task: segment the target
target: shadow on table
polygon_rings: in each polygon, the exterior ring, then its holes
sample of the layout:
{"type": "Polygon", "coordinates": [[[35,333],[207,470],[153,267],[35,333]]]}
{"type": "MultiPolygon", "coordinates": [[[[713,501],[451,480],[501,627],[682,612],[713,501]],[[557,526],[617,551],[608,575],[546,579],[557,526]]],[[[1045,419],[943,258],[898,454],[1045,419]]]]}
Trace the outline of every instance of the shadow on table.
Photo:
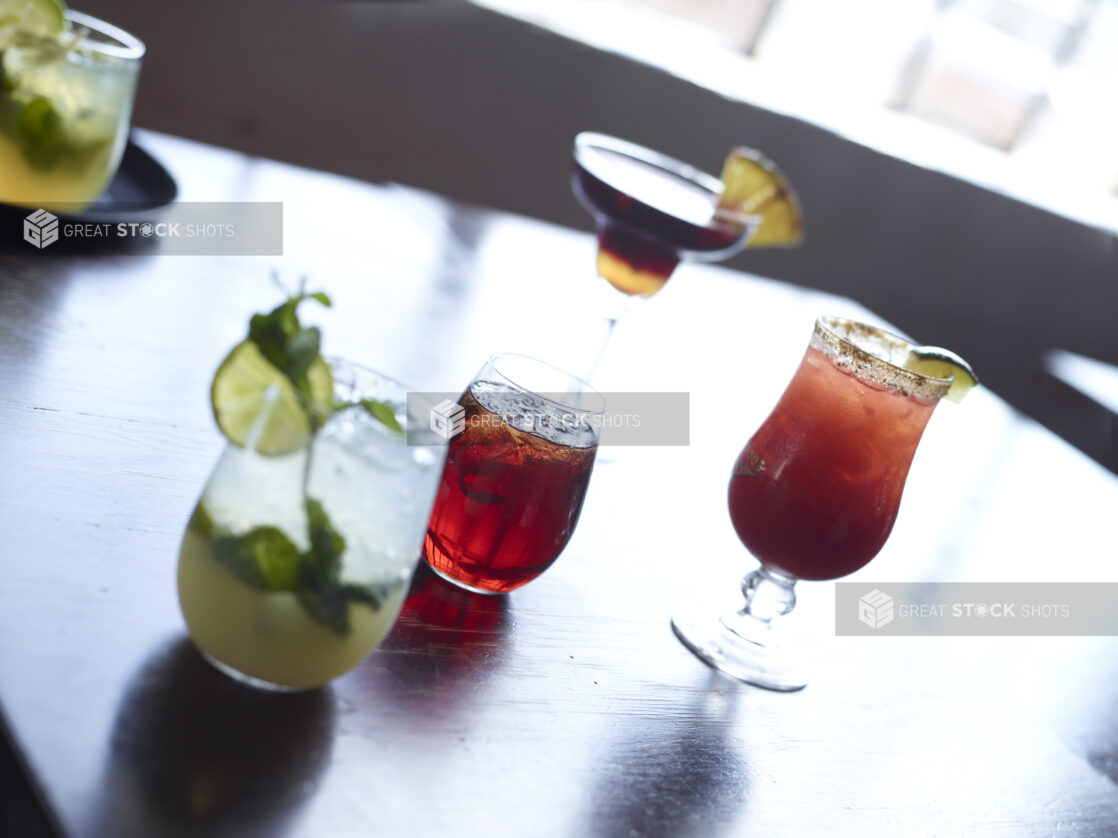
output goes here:
{"type": "Polygon", "coordinates": [[[467,591],[447,582],[421,563],[417,571],[396,623],[378,653],[378,660],[387,668],[389,676],[380,682],[381,691],[413,712],[417,710],[441,713],[455,704],[449,700],[464,692],[476,695],[476,688],[503,665],[510,646],[510,606],[508,596],[488,596],[467,591]]]}
{"type": "Polygon", "coordinates": [[[657,716],[634,717],[610,743],[604,743],[605,753],[601,761],[602,771],[589,802],[583,833],[591,838],[628,838],[632,836],[671,836],[675,838],[710,838],[731,834],[746,805],[750,784],[748,768],[734,733],[738,702],[742,689],[713,672],[685,712],[668,718],[657,716]]]}
{"type": "Polygon", "coordinates": [[[67,217],[58,218],[57,237],[49,236],[44,246],[41,238],[28,237],[25,223],[32,210],[0,204],[0,254],[18,256],[45,261],[72,256],[139,255],[156,255],[160,250],[158,236],[122,235],[116,223],[86,223],[67,217]]]}
{"type": "Polygon", "coordinates": [[[329,762],[334,731],[335,699],[330,687],[302,693],[273,693],[245,686],[220,673],[203,660],[189,640],[183,637],[160,648],[133,677],[117,711],[104,781],[86,834],[119,838],[181,835],[234,836],[281,836],[294,825],[296,812],[314,795],[317,779],[329,762]]]}

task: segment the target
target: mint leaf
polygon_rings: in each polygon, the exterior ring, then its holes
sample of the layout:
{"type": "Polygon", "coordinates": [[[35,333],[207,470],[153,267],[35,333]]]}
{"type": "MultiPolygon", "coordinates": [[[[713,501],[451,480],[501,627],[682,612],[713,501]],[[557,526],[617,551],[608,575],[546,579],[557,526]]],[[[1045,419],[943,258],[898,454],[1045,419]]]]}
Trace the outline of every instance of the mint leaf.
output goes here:
{"type": "Polygon", "coordinates": [[[16,128],[16,134],[23,156],[32,167],[41,170],[48,170],[54,168],[67,152],[67,138],[63,121],[50,101],[43,97],[36,97],[24,106],[19,116],[16,128]]]}
{"type": "Polygon", "coordinates": [[[194,510],[188,524],[188,528],[204,538],[208,539],[212,538],[214,531],[214,525],[211,517],[203,503],[199,501],[194,510]]]}
{"type": "Polygon", "coordinates": [[[309,616],[317,622],[325,626],[340,636],[347,636],[351,630],[348,609],[348,601],[339,587],[331,587],[321,590],[300,590],[297,595],[300,603],[309,616]]]}
{"type": "Polygon", "coordinates": [[[368,398],[360,400],[359,404],[372,416],[391,430],[399,434],[404,434],[404,429],[399,423],[395,414],[395,407],[389,402],[368,398]]]}
{"type": "MultiPolygon", "coordinates": [[[[310,618],[343,637],[350,633],[349,604],[362,604],[374,609],[381,608],[393,590],[389,584],[361,585],[340,582],[341,559],[346,547],[346,539],[335,529],[321,501],[308,497],[305,502],[311,547],[301,554],[287,535],[274,526],[257,527],[239,536],[223,536],[212,540],[214,559],[243,583],[254,589],[269,592],[293,592],[310,618]]],[[[199,503],[192,516],[189,527],[204,537],[212,537],[215,525],[203,504],[199,503]]]]}
{"type": "Polygon", "coordinates": [[[306,564],[309,580],[319,585],[335,582],[340,569],[340,561],[346,547],[346,540],[334,527],[321,502],[308,496],[304,502],[308,520],[308,530],[311,546],[306,564]]]}
{"type": "MultiPolygon", "coordinates": [[[[323,292],[305,293],[301,291],[296,295],[292,296],[274,310],[266,314],[256,314],[251,318],[248,338],[254,342],[268,361],[279,370],[290,380],[302,397],[305,405],[311,405],[311,389],[307,376],[308,370],[320,354],[321,332],[315,327],[304,328],[298,319],[297,308],[305,299],[312,299],[324,305],[330,305],[330,298],[323,292]]],[[[317,422],[325,417],[312,416],[312,420],[317,422]]]]}
{"type": "Polygon", "coordinates": [[[301,382],[306,384],[306,374],[311,364],[319,355],[321,336],[319,329],[315,327],[301,329],[289,338],[285,347],[286,364],[285,371],[290,379],[298,386],[301,382]]]}
{"type": "Polygon", "coordinates": [[[348,602],[364,604],[375,610],[381,607],[387,600],[391,592],[391,586],[384,584],[369,584],[365,585],[348,584],[341,586],[341,592],[348,602]]]}
{"type": "Polygon", "coordinates": [[[321,590],[300,590],[297,595],[300,603],[312,619],[329,628],[340,636],[346,636],[351,630],[349,615],[349,603],[362,604],[375,610],[381,607],[388,597],[390,590],[388,585],[364,585],[348,584],[340,585],[336,583],[321,590]]]}
{"type": "Polygon", "coordinates": [[[390,592],[389,587],[384,585],[359,585],[340,582],[341,557],[346,548],[346,540],[335,528],[320,501],[309,497],[305,500],[311,549],[304,557],[300,570],[298,599],[310,617],[343,637],[350,632],[349,603],[360,603],[376,609],[382,606],[390,592]]]}
{"type": "Polygon", "coordinates": [[[238,536],[222,536],[213,541],[213,550],[215,559],[241,581],[253,588],[266,591],[290,591],[295,589],[299,579],[300,555],[296,547],[282,531],[273,526],[260,526],[238,536]]]}
{"type": "Polygon", "coordinates": [[[6,76],[3,76],[2,63],[0,61],[0,132],[9,137],[16,138],[20,116],[24,106],[15,96],[8,95],[8,89],[4,86],[10,83],[6,76]]]}
{"type": "Polygon", "coordinates": [[[283,318],[278,309],[268,314],[254,314],[250,320],[249,337],[258,347],[267,360],[286,374],[286,345],[289,338],[283,322],[283,318]]]}
{"type": "Polygon", "coordinates": [[[342,635],[349,633],[348,601],[342,593],[342,586],[339,580],[341,557],[346,547],[346,540],[334,527],[321,502],[308,496],[305,502],[308,524],[308,534],[311,546],[300,568],[299,591],[298,596],[300,602],[312,618],[342,635]]]}
{"type": "Polygon", "coordinates": [[[355,401],[335,401],[333,410],[338,411],[354,407],[360,407],[367,411],[372,417],[383,424],[392,431],[400,435],[405,435],[405,430],[400,424],[396,417],[396,406],[390,401],[368,398],[355,401]]]}
{"type": "MultiPolygon", "coordinates": [[[[15,80],[11,78],[4,68],[3,63],[3,51],[0,51],[0,92],[8,93],[13,92],[16,88],[15,80]]],[[[3,21],[0,21],[0,27],[3,27],[3,21]]]]}

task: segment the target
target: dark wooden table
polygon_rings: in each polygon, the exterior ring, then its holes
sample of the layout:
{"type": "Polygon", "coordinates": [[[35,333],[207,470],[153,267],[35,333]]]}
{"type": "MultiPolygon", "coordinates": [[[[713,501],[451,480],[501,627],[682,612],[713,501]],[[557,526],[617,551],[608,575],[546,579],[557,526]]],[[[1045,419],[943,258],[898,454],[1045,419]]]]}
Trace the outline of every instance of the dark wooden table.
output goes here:
{"type": "MultiPolygon", "coordinates": [[[[281,258],[19,251],[0,256],[0,701],[11,752],[2,786],[7,834],[34,835],[40,814],[66,836],[610,836],[833,835],[1104,836],[1118,831],[1118,647],[1113,638],[835,638],[832,583],[802,584],[797,629],[811,640],[815,680],[800,694],[777,694],[737,684],[707,670],[674,639],[667,621],[675,605],[708,591],[733,599],[738,577],[753,564],[730,528],[723,495],[733,457],[788,382],[818,313],[874,316],[852,301],[715,268],[684,266],[662,294],[620,326],[598,381],[604,390],[688,391],[693,405],[688,447],[615,449],[595,473],[578,532],[557,564],[540,580],[503,599],[467,595],[420,571],[399,622],[385,644],[354,671],[318,692],[285,697],[245,689],[213,671],[192,650],[177,607],[173,574],[183,525],[223,443],[208,412],[208,385],[216,363],[243,332],[247,316],[277,300],[270,271],[330,290],[337,307],[314,318],[326,330],[328,351],[378,366],[423,389],[458,390],[492,350],[518,350],[577,366],[595,341],[593,237],[518,217],[471,208],[401,187],[362,184],[146,133],[140,140],[174,172],[185,200],[276,200],[284,202],[285,255],[281,258]]],[[[1114,527],[1118,480],[982,389],[961,405],[939,408],[915,461],[896,530],[880,556],[856,580],[1118,581],[1114,527]]],[[[567,160],[555,160],[548,177],[565,178],[567,160]]]]}

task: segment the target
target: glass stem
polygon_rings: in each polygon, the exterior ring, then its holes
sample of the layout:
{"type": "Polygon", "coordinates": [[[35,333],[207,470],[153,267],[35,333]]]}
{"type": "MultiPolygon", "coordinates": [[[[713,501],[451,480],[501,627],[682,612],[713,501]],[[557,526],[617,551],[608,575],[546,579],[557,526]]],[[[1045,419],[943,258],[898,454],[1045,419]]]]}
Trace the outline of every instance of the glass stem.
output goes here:
{"type": "Polygon", "coordinates": [[[601,323],[604,327],[598,347],[589,364],[583,366],[580,378],[594,385],[594,378],[607,351],[619,321],[647,299],[640,296],[624,294],[603,281],[595,284],[597,297],[594,301],[594,305],[602,314],[601,323]]]}
{"type": "Polygon", "coordinates": [[[619,318],[619,315],[607,316],[603,318],[605,325],[605,331],[598,349],[593,359],[584,371],[582,378],[591,384],[609,345],[619,318]]]}
{"type": "Polygon", "coordinates": [[[744,607],[723,620],[731,630],[748,640],[761,643],[771,629],[774,620],[792,611],[796,603],[794,588],[797,579],[763,566],[743,577],[741,588],[745,601],[744,607]]]}

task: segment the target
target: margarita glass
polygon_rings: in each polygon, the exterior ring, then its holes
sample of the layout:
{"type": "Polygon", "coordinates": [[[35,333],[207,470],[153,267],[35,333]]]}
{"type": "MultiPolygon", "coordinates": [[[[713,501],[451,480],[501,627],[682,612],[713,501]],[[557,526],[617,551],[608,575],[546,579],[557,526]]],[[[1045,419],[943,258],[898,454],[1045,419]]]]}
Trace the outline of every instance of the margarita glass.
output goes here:
{"type": "Polygon", "coordinates": [[[56,33],[30,33],[11,26],[0,39],[0,202],[73,214],[80,213],[106,188],[117,170],[126,144],[139,69],[145,47],[138,39],[116,27],[80,12],[65,12],[66,25],[56,33]]]}
{"type": "Polygon", "coordinates": [[[575,195],[597,223],[599,247],[597,266],[598,274],[624,295],[650,297],[662,289],[681,259],[716,261],[728,258],[743,248],[760,219],[718,207],[724,184],[717,178],[670,157],[626,141],[593,132],[581,132],[574,141],[571,183],[575,195]]]}
{"type": "Polygon", "coordinates": [[[351,405],[337,411],[300,448],[269,456],[255,451],[273,403],[266,402],[244,445],[228,444],[189,522],[180,551],[178,574],[179,603],[193,640],[205,657],[221,670],[253,685],[290,690],[314,688],[351,669],[376,648],[394,623],[415,566],[442,463],[433,448],[408,445],[400,429],[406,426],[406,387],[382,374],[331,360],[336,401],[351,405]],[[394,420],[377,419],[359,404],[370,399],[393,408],[394,420]]]}
{"type": "Polygon", "coordinates": [[[606,330],[600,347],[583,377],[591,381],[618,322],[636,302],[660,292],[681,260],[719,261],[740,252],[760,223],[760,217],[718,206],[723,189],[722,181],[681,161],[627,141],[595,132],[580,132],[574,139],[570,185],[579,202],[595,219],[598,236],[597,271],[611,290],[602,304],[606,330]]]}
{"type": "Polygon", "coordinates": [[[783,648],[773,623],[795,606],[795,581],[833,579],[853,573],[871,560],[884,545],[894,525],[909,468],[926,425],[940,399],[952,388],[952,379],[922,374],[906,367],[924,348],[871,326],[836,317],[818,319],[805,356],[776,407],[746,445],[735,463],[728,490],[729,513],[739,538],[762,565],[743,579],[744,608],[719,615],[697,606],[676,612],[671,623],[679,639],[704,662],[740,680],[777,690],[796,690],[807,684],[798,661],[783,648]]]}

